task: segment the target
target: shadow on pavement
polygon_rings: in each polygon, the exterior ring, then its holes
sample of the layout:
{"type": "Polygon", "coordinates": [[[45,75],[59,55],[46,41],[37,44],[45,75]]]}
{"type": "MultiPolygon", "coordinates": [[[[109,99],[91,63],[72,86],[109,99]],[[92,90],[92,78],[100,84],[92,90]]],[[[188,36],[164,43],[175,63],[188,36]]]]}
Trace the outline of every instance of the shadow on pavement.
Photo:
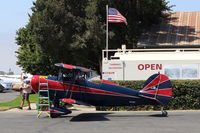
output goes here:
{"type": "Polygon", "coordinates": [[[83,113],[81,114],[80,114],[76,116],[75,116],[69,121],[73,122],[77,122],[92,121],[110,121],[110,119],[106,118],[106,115],[112,114],[110,113],[83,113]]]}

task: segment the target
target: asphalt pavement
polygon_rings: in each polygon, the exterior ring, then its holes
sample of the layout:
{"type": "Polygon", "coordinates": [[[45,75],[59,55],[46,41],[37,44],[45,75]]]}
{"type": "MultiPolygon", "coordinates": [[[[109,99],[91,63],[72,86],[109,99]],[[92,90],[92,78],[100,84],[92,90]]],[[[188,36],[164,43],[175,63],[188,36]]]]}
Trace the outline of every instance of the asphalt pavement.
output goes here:
{"type": "Polygon", "coordinates": [[[169,117],[161,117],[160,112],[158,111],[153,111],[137,112],[133,111],[127,112],[112,112],[90,111],[74,111],[72,114],[53,119],[43,115],[39,120],[36,116],[37,112],[35,111],[14,112],[10,111],[6,111],[4,112],[0,112],[0,132],[3,133],[54,133],[52,132],[61,133],[200,133],[200,111],[169,111],[169,117]]]}
{"type": "Polygon", "coordinates": [[[11,90],[4,90],[4,92],[0,93],[0,103],[5,102],[11,101],[12,100],[19,96],[20,96],[20,92],[15,91],[11,90]]]}
{"type": "MultiPolygon", "coordinates": [[[[169,111],[169,117],[161,117],[161,112],[157,111],[147,111],[143,112],[139,111],[121,112],[110,112],[94,111],[94,109],[73,110],[72,114],[53,119],[49,118],[45,115],[38,119],[36,116],[38,111],[34,110],[28,111],[25,107],[24,110],[14,109],[8,111],[0,112],[0,133],[54,133],[52,132],[61,133],[162,133],[200,133],[200,111],[169,111]]],[[[9,101],[19,96],[19,92],[8,90],[4,93],[0,93],[0,102],[4,102],[9,101]]],[[[31,105],[34,109],[35,109],[35,105],[31,105]]]]}

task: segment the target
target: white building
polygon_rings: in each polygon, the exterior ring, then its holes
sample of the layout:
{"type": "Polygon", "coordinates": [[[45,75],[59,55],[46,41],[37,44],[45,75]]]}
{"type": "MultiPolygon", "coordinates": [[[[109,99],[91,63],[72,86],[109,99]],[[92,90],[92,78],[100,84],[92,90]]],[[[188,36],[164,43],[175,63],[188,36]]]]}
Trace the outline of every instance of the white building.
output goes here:
{"type": "Polygon", "coordinates": [[[200,49],[194,48],[176,49],[178,48],[166,49],[128,49],[124,46],[123,45],[122,49],[112,50],[103,50],[102,73],[102,78],[106,80],[145,80],[151,75],[159,72],[169,76],[170,79],[200,79],[200,49]],[[110,55],[113,54],[112,56],[108,57],[107,56],[107,52],[109,56],[110,55]]]}

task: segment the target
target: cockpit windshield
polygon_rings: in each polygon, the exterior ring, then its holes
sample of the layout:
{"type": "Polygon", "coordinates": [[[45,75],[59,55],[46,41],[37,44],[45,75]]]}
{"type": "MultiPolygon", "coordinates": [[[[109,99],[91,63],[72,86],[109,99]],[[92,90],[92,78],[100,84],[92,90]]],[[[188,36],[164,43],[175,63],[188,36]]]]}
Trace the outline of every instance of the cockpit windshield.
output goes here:
{"type": "Polygon", "coordinates": [[[78,66],[68,65],[70,64],[56,63],[58,64],[54,64],[59,68],[58,79],[59,80],[64,82],[66,81],[70,81],[85,80],[91,80],[95,78],[95,80],[97,76],[98,77],[100,76],[96,75],[95,71],[93,71],[93,70],[78,66]]]}
{"type": "Polygon", "coordinates": [[[87,79],[87,73],[85,72],[83,72],[79,70],[73,70],[60,68],[59,71],[58,75],[58,79],[59,81],[68,82],[69,81],[74,82],[74,81],[87,79]]]}

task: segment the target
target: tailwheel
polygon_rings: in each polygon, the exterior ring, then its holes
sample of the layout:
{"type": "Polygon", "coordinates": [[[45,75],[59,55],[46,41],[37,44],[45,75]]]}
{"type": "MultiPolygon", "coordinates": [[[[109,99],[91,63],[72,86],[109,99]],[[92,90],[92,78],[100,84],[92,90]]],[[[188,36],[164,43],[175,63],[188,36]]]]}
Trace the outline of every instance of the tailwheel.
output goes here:
{"type": "Polygon", "coordinates": [[[168,115],[168,112],[162,108],[161,113],[162,111],[162,116],[165,117],[169,116],[168,115]]]}

